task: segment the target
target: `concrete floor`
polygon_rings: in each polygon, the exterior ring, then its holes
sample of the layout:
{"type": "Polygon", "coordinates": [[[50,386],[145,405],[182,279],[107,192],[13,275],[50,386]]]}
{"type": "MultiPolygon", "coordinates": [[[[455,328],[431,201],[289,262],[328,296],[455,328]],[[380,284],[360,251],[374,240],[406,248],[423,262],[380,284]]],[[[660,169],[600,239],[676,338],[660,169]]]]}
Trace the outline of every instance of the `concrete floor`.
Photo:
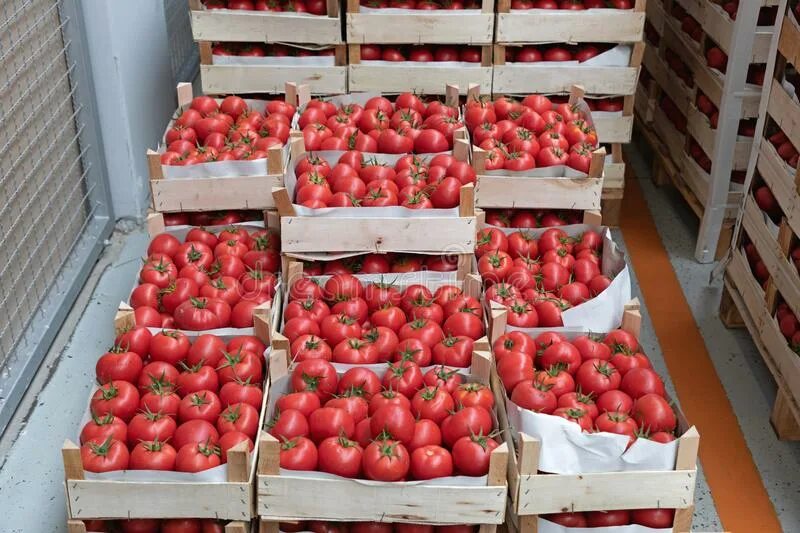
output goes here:
{"type": "MultiPolygon", "coordinates": [[[[3,532],[61,532],[66,530],[62,464],[59,449],[66,437],[77,441],[78,423],[85,408],[97,357],[113,340],[112,320],[118,303],[124,298],[139,267],[139,257],[145,248],[147,239],[143,229],[137,228],[126,234],[118,232],[113,237],[63,328],[14,420],[0,443],[0,496],[3,502],[3,532]]],[[[722,382],[728,394],[756,463],[785,530],[789,532],[800,531],[800,483],[796,478],[800,468],[800,445],[777,441],[767,418],[775,397],[775,385],[745,330],[726,330],[716,317],[721,283],[708,284],[711,266],[697,264],[693,258],[697,219],[674,190],[656,190],[649,180],[650,169],[647,154],[633,146],[627,154],[638,176],[650,209],[722,382]]],[[[694,531],[722,531],[701,466],[696,496],[694,531]]],[[[647,302],[642,299],[644,324],[641,340],[656,369],[667,379],[668,391],[675,396],[647,309],[647,302]]],[[[634,271],[633,280],[634,293],[641,298],[634,271]]],[[[617,231],[615,237],[624,249],[624,237],[617,231]]]]}

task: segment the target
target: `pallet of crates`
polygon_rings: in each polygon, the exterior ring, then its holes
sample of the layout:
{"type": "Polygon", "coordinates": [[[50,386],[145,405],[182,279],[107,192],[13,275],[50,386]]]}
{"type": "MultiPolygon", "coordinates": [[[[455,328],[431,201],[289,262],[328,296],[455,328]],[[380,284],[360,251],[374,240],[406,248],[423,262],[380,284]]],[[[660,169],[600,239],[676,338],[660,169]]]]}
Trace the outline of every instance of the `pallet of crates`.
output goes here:
{"type": "MultiPolygon", "coordinates": [[[[132,368],[107,367],[100,360],[97,367],[99,386],[93,391],[79,431],[65,442],[62,450],[68,519],[75,520],[174,519],[180,518],[229,520],[249,523],[255,515],[255,496],[253,492],[262,425],[265,418],[269,379],[265,379],[272,331],[278,327],[279,313],[256,317],[257,327],[249,329],[220,329],[205,331],[147,328],[152,338],[163,337],[165,351],[154,358],[155,344],[144,338],[140,328],[123,330],[115,341],[117,347],[125,346],[133,355],[146,350],[150,362],[139,369],[138,376],[118,374],[132,368]],[[242,409],[229,402],[222,411],[221,395],[210,399],[214,384],[236,382],[241,387],[256,387],[260,395],[242,392],[238,398],[258,409],[249,409],[257,418],[254,435],[235,435],[222,450],[223,436],[236,428],[242,409]],[[138,430],[154,437],[143,443],[130,441],[130,423],[138,417],[148,420],[160,420],[162,409],[176,409],[168,397],[176,394],[181,377],[175,367],[185,363],[184,373],[196,375],[204,385],[197,385],[190,403],[188,392],[179,402],[175,416],[180,423],[167,426],[137,424],[138,430]],[[208,355],[192,355],[192,347],[199,342],[211,354],[216,343],[225,362],[217,367],[204,364],[208,355]],[[220,412],[215,425],[207,421],[201,423],[191,409],[206,406],[213,410],[215,403],[220,412]],[[118,420],[126,424],[126,443],[118,439],[118,420]],[[224,413],[230,413],[232,427],[222,425],[224,413]],[[151,393],[138,398],[142,387],[151,393]],[[210,344],[210,335],[217,335],[214,344],[210,344]],[[178,356],[181,360],[173,365],[170,361],[178,356]],[[106,431],[107,424],[114,424],[112,430],[106,431]],[[141,408],[147,414],[134,414],[141,408]]],[[[281,307],[280,290],[272,300],[277,309],[281,307]]],[[[106,357],[121,353],[124,349],[115,347],[106,357]]]]}
{"type": "Polygon", "coordinates": [[[166,213],[200,212],[230,210],[256,210],[275,209],[270,189],[282,185],[283,175],[289,163],[288,138],[295,111],[308,97],[308,86],[285,83],[284,99],[252,99],[195,97],[190,83],[180,83],[177,87],[178,108],[167,125],[158,147],[147,151],[153,211],[166,213]],[[240,131],[228,131],[224,125],[217,131],[197,122],[205,119],[207,112],[221,110],[234,121],[257,114],[265,117],[250,125],[258,138],[243,143],[238,158],[225,156],[225,144],[234,140],[233,135],[242,136],[240,131]],[[221,152],[210,158],[203,158],[211,150],[221,152]],[[240,113],[234,117],[228,113],[240,113]],[[273,105],[276,112],[270,113],[273,105]],[[193,147],[196,155],[189,151],[193,147]]]}
{"type": "MultiPolygon", "coordinates": [[[[162,253],[148,257],[133,283],[128,300],[120,303],[114,321],[115,331],[120,334],[138,326],[145,326],[156,331],[161,328],[179,329],[191,335],[206,333],[221,335],[256,335],[269,339],[269,324],[275,319],[274,300],[279,291],[280,251],[279,220],[275,211],[261,211],[262,219],[205,226],[181,225],[165,225],[165,214],[155,212],[148,214],[146,222],[151,247],[171,241],[170,247],[179,246],[172,255],[173,267],[162,253]],[[185,324],[174,319],[177,305],[213,293],[212,289],[222,291],[231,290],[244,296],[228,307],[215,311],[218,322],[207,322],[212,327],[205,329],[196,324],[185,324]],[[238,260],[223,257],[225,253],[216,247],[225,245],[240,247],[239,239],[248,239],[243,258],[238,260]],[[174,309],[164,309],[164,298],[170,296],[174,309]],[[179,254],[187,256],[181,260],[181,269],[176,268],[179,254]],[[193,282],[180,282],[180,278],[191,278],[193,282]],[[237,281],[221,279],[233,276],[237,281]]],[[[200,303],[194,308],[203,309],[200,303]]]]}
{"type": "MultiPolygon", "coordinates": [[[[508,310],[496,305],[492,309],[492,332],[494,355],[498,359],[492,375],[497,404],[505,407],[500,423],[513,453],[509,453],[509,509],[507,513],[507,527],[513,532],[557,531],[567,533],[591,527],[629,524],[630,531],[645,533],[655,527],[677,533],[690,530],[693,512],[699,434],[675,406],[666,420],[657,441],[640,437],[631,445],[628,434],[615,435],[607,432],[584,434],[580,428],[549,414],[531,411],[515,403],[525,401],[522,394],[516,395],[507,390],[508,379],[515,379],[501,360],[509,353],[506,343],[528,342],[535,338],[559,335],[569,343],[578,339],[602,345],[608,335],[632,343],[635,352],[641,325],[638,301],[633,300],[626,304],[617,330],[593,336],[586,327],[561,331],[557,328],[508,329],[508,310]],[[626,460],[625,454],[639,453],[636,467],[626,460]],[[498,356],[499,350],[506,350],[506,355],[498,356]]],[[[635,407],[627,414],[619,407],[612,407],[620,411],[613,420],[627,421],[636,418],[635,407]]],[[[590,409],[597,399],[604,406],[604,399],[576,396],[576,401],[590,409]]],[[[565,413],[565,418],[590,416],[583,413],[565,413]]],[[[662,403],[669,408],[669,398],[660,392],[662,403]]]]}
{"type": "MultiPolygon", "coordinates": [[[[481,209],[565,209],[583,211],[600,211],[604,184],[604,169],[606,154],[603,148],[584,153],[581,162],[586,168],[581,169],[565,164],[544,167],[540,165],[533,169],[518,171],[502,169],[487,170],[489,152],[476,146],[475,132],[472,132],[472,164],[477,176],[475,192],[475,206],[481,209]]],[[[583,98],[583,90],[573,85],[568,103],[585,122],[587,135],[596,135],[591,111],[583,98]]],[[[467,107],[481,100],[478,86],[472,85],[467,96],[467,107]]],[[[553,102],[551,110],[556,111],[559,106],[553,102]]],[[[483,126],[477,125],[476,130],[483,126]]]]}
{"type": "MultiPolygon", "coordinates": [[[[667,11],[659,54],[682,81],[677,84],[689,90],[690,99],[686,104],[687,137],[685,154],[673,164],[683,167],[675,178],[680,192],[701,220],[695,255],[699,261],[707,262],[720,255],[720,240],[727,243],[733,223],[731,215],[741,200],[741,183],[747,164],[747,146],[752,142],[748,137],[753,131],[752,119],[757,117],[764,75],[768,40],[775,30],[763,21],[774,11],[761,11],[768,2],[741,3],[732,17],[717,2],[676,2],[667,11]]],[[[671,97],[676,105],[682,107],[684,103],[671,97]]]]}
{"type": "Polygon", "coordinates": [[[321,12],[317,14],[296,12],[289,2],[291,9],[264,11],[241,9],[227,9],[227,2],[192,0],[190,4],[193,36],[199,47],[202,91],[206,94],[280,93],[287,82],[307,83],[314,94],[331,94],[347,92],[347,50],[343,40],[338,1],[329,0],[319,5],[321,12]]]}
{"type": "Polygon", "coordinates": [[[523,10],[511,8],[510,2],[499,2],[492,91],[496,94],[513,94],[530,93],[551,94],[568,93],[573,84],[584,86],[591,108],[595,110],[597,131],[601,143],[611,145],[611,152],[617,154],[613,162],[619,169],[612,169],[604,186],[605,218],[609,224],[616,225],[618,220],[611,219],[620,212],[624,186],[624,164],[621,158],[621,144],[630,142],[633,128],[635,96],[644,46],[642,39],[645,17],[645,1],[639,0],[629,9],[591,9],[578,11],[538,9],[523,10]],[[531,25],[537,28],[535,32],[525,31],[531,25]]]}
{"type": "Polygon", "coordinates": [[[222,531],[226,533],[257,533],[257,526],[249,521],[230,521],[210,519],[176,519],[150,520],[134,519],[130,521],[124,520],[115,521],[97,520],[67,520],[67,533],[86,533],[116,531],[116,529],[108,529],[118,525],[127,525],[132,528],[139,527],[147,531],[158,531],[159,526],[165,526],[175,528],[182,527],[191,532],[193,527],[207,528],[202,531],[222,531]]]}
{"type": "MultiPolygon", "coordinates": [[[[329,468],[292,470],[284,461],[281,441],[265,431],[260,452],[259,475],[256,488],[262,532],[277,532],[280,522],[313,520],[337,522],[370,521],[388,523],[421,523],[429,526],[449,524],[473,524],[483,533],[493,532],[504,520],[507,501],[506,473],[507,469],[506,445],[501,441],[492,446],[486,473],[412,481],[385,481],[354,479],[332,474],[329,468]],[[300,501],[290,495],[301,492],[314,496],[300,501]]],[[[421,295],[427,290],[436,295],[453,293],[479,303],[481,288],[479,279],[471,274],[460,280],[456,273],[422,272],[397,273],[391,277],[379,274],[345,274],[316,276],[304,271],[302,263],[294,262],[286,269],[293,273],[288,283],[291,303],[306,301],[314,290],[323,301],[333,303],[340,299],[335,290],[351,290],[354,277],[364,290],[390,286],[404,294],[411,289],[421,295]]],[[[311,362],[302,355],[301,332],[292,321],[302,319],[297,317],[285,322],[281,332],[274,335],[270,370],[271,384],[268,408],[271,412],[281,405],[278,401],[297,386],[296,376],[322,372],[321,365],[337,373],[337,388],[346,387],[340,379],[347,373],[358,375],[367,382],[366,374],[371,372],[382,379],[389,366],[385,363],[357,364],[347,363],[336,349],[331,361],[311,362]]],[[[492,362],[483,328],[472,339],[472,344],[463,361],[431,364],[417,359],[418,350],[407,365],[420,365],[426,374],[441,368],[442,376],[460,381],[480,383],[485,391],[489,384],[492,362]]],[[[388,394],[410,394],[400,385],[395,389],[392,381],[387,381],[388,394]]],[[[333,333],[323,331],[315,342],[327,346],[333,333]]],[[[267,428],[272,434],[280,431],[275,424],[267,428]]],[[[353,440],[369,442],[364,436],[354,435],[353,440]]],[[[373,390],[371,384],[361,386],[365,390],[373,390]]],[[[382,360],[391,355],[387,351],[382,360]]]]}
{"type": "Polygon", "coordinates": [[[725,288],[719,314],[727,326],[746,326],[778,385],[778,393],[770,420],[779,438],[789,440],[800,440],[800,362],[793,333],[800,310],[800,279],[796,264],[800,220],[797,215],[800,199],[798,180],[797,148],[800,144],[800,104],[793,92],[797,80],[795,67],[800,61],[800,30],[795,13],[789,9],[780,17],[774,76],[768,82],[768,96],[762,104],[764,115],[759,133],[754,176],[749,177],[750,190],[746,196],[738,230],[732,248],[732,257],[726,271],[725,288]]]}

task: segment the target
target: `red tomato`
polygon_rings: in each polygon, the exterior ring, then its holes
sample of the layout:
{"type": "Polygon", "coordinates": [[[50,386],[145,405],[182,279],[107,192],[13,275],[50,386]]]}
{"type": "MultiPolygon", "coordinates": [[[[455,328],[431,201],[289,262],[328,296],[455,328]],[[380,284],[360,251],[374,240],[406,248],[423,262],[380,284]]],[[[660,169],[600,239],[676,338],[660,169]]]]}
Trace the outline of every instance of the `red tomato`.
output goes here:
{"type": "Polygon", "coordinates": [[[647,394],[656,394],[663,397],[665,394],[665,388],[663,382],[656,372],[648,368],[633,368],[624,375],[619,386],[620,390],[627,393],[635,400],[647,394]]]}
{"type": "Polygon", "coordinates": [[[184,445],[178,450],[175,467],[176,471],[183,472],[199,472],[221,465],[221,457],[219,449],[213,444],[209,442],[203,443],[198,442],[184,445]]]}
{"type": "Polygon", "coordinates": [[[453,458],[449,451],[437,445],[426,445],[417,448],[411,453],[410,464],[410,472],[414,479],[423,480],[449,476],[453,475],[453,458]]]}
{"type": "Polygon", "coordinates": [[[84,469],[90,472],[106,472],[127,469],[129,462],[129,453],[127,448],[123,442],[108,437],[104,440],[96,439],[91,439],[82,445],[80,450],[82,463],[84,469]]]}
{"type": "Polygon", "coordinates": [[[518,383],[514,388],[510,398],[512,402],[522,407],[539,413],[550,414],[558,407],[558,402],[556,396],[551,390],[550,386],[534,380],[526,380],[518,383]]]}
{"type": "Polygon", "coordinates": [[[92,439],[97,439],[104,442],[109,437],[122,442],[127,442],[127,425],[120,419],[110,414],[99,416],[92,414],[92,419],[84,425],[81,431],[79,441],[81,445],[92,439]]]}
{"type": "Polygon", "coordinates": [[[305,437],[310,434],[310,429],[309,424],[305,416],[300,411],[290,408],[281,411],[276,409],[272,418],[266,423],[266,427],[270,434],[279,439],[290,439],[301,436],[305,437]]]}
{"type": "Polygon", "coordinates": [[[418,365],[411,361],[401,361],[396,364],[388,363],[388,369],[384,375],[382,382],[384,387],[398,392],[410,399],[418,389],[422,387],[424,381],[421,371],[418,365]]]}
{"type": "Polygon", "coordinates": [[[493,428],[492,418],[490,412],[483,408],[484,407],[465,407],[448,416],[441,424],[442,435],[444,443],[451,448],[458,439],[465,436],[478,435],[489,435],[493,428]]]}
{"type": "Polygon", "coordinates": [[[575,376],[577,384],[585,394],[592,394],[599,396],[608,391],[616,389],[620,386],[622,378],[620,374],[612,363],[599,359],[588,359],[581,364],[577,371],[575,376]]]}
{"type": "Polygon", "coordinates": [[[251,405],[246,403],[236,403],[229,406],[222,411],[216,422],[216,427],[221,435],[234,431],[240,432],[248,436],[249,438],[254,439],[258,431],[259,415],[259,411],[251,405]]]}
{"type": "Polygon", "coordinates": [[[487,474],[489,470],[490,460],[492,451],[500,445],[494,439],[481,435],[471,435],[459,438],[452,447],[453,461],[459,474],[470,476],[482,476],[487,474]]]}
{"type": "Polygon", "coordinates": [[[318,461],[318,452],[316,447],[310,439],[303,437],[296,437],[292,439],[286,439],[281,443],[280,458],[280,467],[291,470],[316,470],[318,461]]]}
{"type": "Polygon", "coordinates": [[[157,470],[170,471],[175,469],[176,455],[175,449],[167,443],[159,440],[151,441],[142,440],[133,445],[130,453],[129,464],[128,468],[134,470],[157,470]]]}
{"type": "Polygon", "coordinates": [[[410,468],[410,459],[407,449],[400,442],[389,440],[375,440],[364,451],[362,463],[365,476],[369,479],[380,481],[399,481],[406,477],[410,468]]]}
{"type": "Polygon", "coordinates": [[[641,428],[653,433],[658,432],[670,432],[674,430],[677,424],[676,416],[671,407],[663,397],[656,394],[646,394],[635,400],[632,410],[632,415],[641,428]]]}
{"type": "Polygon", "coordinates": [[[349,438],[353,436],[355,432],[355,421],[349,412],[343,409],[325,406],[318,409],[312,412],[308,420],[309,424],[310,436],[315,443],[319,443],[329,437],[343,436],[349,438]]]}
{"type": "Polygon", "coordinates": [[[329,396],[335,393],[337,389],[338,377],[335,369],[332,364],[324,360],[316,359],[301,361],[292,372],[291,381],[292,389],[296,392],[308,391],[313,392],[322,400],[327,400],[329,396]]]}
{"type": "Polygon", "coordinates": [[[101,386],[93,395],[90,404],[90,409],[93,414],[97,416],[103,416],[110,413],[116,417],[127,423],[134,415],[139,403],[139,393],[135,386],[125,381],[111,381],[101,386]]]}
{"type": "Polygon", "coordinates": [[[338,437],[332,436],[321,442],[318,448],[318,469],[321,471],[350,478],[358,477],[362,468],[362,462],[363,450],[359,444],[344,437],[338,437]]]}

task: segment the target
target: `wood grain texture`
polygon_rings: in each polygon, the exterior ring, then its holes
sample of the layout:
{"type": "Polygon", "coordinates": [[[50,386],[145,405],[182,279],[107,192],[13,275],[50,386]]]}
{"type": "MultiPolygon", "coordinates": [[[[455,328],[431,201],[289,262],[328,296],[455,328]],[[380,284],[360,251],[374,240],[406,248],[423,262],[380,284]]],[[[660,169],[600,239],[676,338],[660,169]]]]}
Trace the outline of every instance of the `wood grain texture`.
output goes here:
{"type": "Polygon", "coordinates": [[[501,43],[597,42],[626,43],[641,41],[643,36],[645,13],[625,10],[596,11],[589,15],[576,11],[533,12],[517,11],[513,13],[498,13],[496,42],[501,43]]]}
{"type": "Polygon", "coordinates": [[[191,13],[192,31],[195,41],[253,42],[266,43],[285,42],[315,44],[325,45],[342,43],[341,34],[341,22],[338,16],[307,16],[298,14],[250,11],[222,10],[193,10],[191,13]]]}
{"type": "Polygon", "coordinates": [[[402,44],[409,43],[444,44],[491,44],[494,32],[494,14],[477,11],[438,12],[434,10],[399,14],[388,14],[375,12],[365,13],[348,13],[346,27],[348,43],[402,44]]]}
{"type": "Polygon", "coordinates": [[[638,68],[624,67],[548,66],[544,63],[523,64],[519,63],[508,63],[504,65],[495,65],[492,86],[494,92],[503,93],[540,93],[567,92],[576,80],[580,80],[588,93],[603,95],[626,95],[635,93],[638,76],[638,68]]]}
{"type": "Polygon", "coordinates": [[[201,66],[201,82],[204,93],[213,94],[240,93],[283,93],[286,82],[292,81],[309,85],[313,94],[339,94],[347,92],[347,68],[342,66],[335,66],[313,67],[309,66],[241,65],[205,65],[201,66]]]}
{"type": "Polygon", "coordinates": [[[409,66],[405,62],[403,66],[383,65],[376,65],[367,63],[355,64],[350,63],[348,73],[350,91],[375,91],[393,94],[401,92],[411,92],[429,94],[443,94],[447,84],[457,85],[461,94],[465,94],[470,84],[475,82],[483,87],[491,87],[492,81],[492,67],[477,66],[465,68],[427,65],[415,66],[409,66]]]}

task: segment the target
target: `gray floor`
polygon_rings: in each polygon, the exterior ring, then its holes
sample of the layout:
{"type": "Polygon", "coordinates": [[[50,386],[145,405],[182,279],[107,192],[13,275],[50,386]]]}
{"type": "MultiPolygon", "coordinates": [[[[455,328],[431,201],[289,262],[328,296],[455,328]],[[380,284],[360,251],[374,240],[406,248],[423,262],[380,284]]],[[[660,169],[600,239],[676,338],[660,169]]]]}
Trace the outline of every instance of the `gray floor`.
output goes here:
{"type": "MultiPolygon", "coordinates": [[[[113,341],[112,320],[118,303],[126,294],[139,266],[139,257],[146,246],[145,231],[139,228],[128,234],[115,234],[38,375],[12,425],[0,441],[0,497],[4,503],[2,532],[65,532],[65,514],[60,447],[66,438],[76,439],[77,424],[85,407],[98,354],[113,341]]],[[[710,266],[698,264],[692,260],[697,220],[674,191],[654,189],[647,178],[640,182],[658,228],[726,390],[731,400],[755,460],[786,532],[800,532],[800,485],[796,479],[800,468],[800,445],[777,442],[769,425],[768,414],[774,398],[775,386],[745,331],[727,331],[716,317],[720,284],[708,285],[710,266]]],[[[722,531],[709,490],[701,473],[698,486],[694,530],[699,531],[722,531]]],[[[643,301],[644,324],[642,342],[658,371],[667,377],[666,368],[647,311],[647,302],[643,301]]],[[[629,149],[637,176],[647,177],[650,173],[646,155],[629,149]]],[[[624,238],[617,231],[615,237],[624,245],[624,238]]],[[[639,295],[634,272],[634,291],[639,295]]],[[[668,387],[674,397],[674,389],[669,382],[668,387]]]]}

